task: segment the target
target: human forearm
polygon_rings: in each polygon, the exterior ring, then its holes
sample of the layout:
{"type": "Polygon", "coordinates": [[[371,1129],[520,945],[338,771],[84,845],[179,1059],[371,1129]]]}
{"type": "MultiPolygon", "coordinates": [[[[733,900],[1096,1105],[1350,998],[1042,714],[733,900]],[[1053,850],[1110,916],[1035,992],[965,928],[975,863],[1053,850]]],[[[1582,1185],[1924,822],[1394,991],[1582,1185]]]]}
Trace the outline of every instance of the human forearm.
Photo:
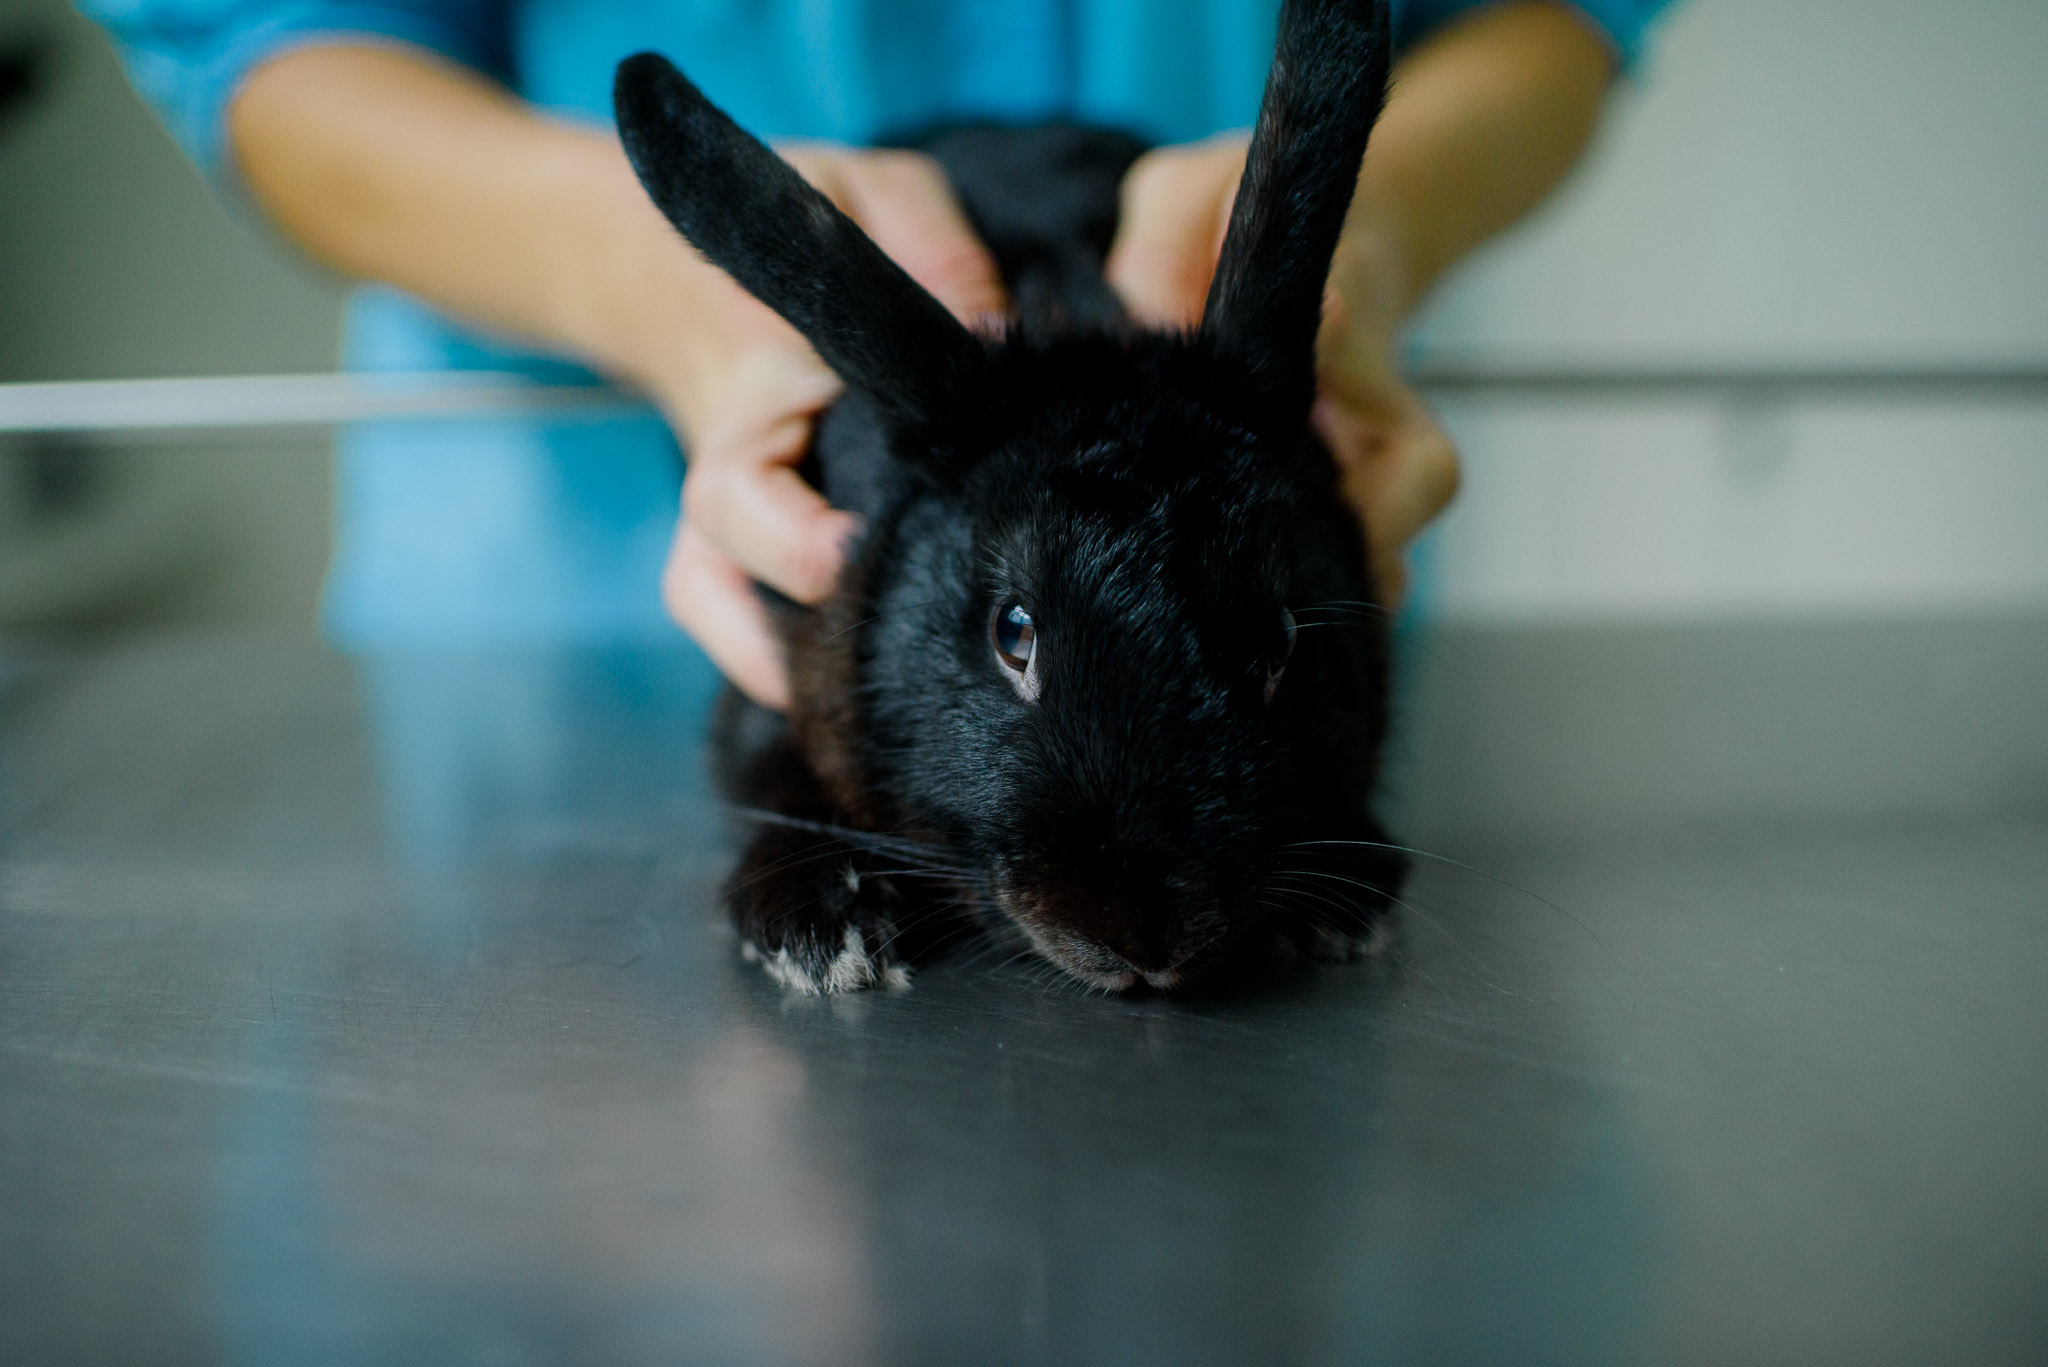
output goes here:
{"type": "Polygon", "coordinates": [[[564,351],[674,399],[692,369],[690,318],[722,279],[684,248],[642,195],[615,140],[608,133],[546,119],[491,83],[422,52],[391,46],[333,44],[288,51],[255,69],[229,109],[229,129],[240,172],[259,205],[307,252],[350,275],[392,283],[455,313],[564,351]]]}
{"type": "Polygon", "coordinates": [[[1486,239],[1520,219],[1565,178],[1594,132],[1614,66],[1610,50],[1580,16],[1547,0],[1518,0],[1481,10],[1430,39],[1398,67],[1384,114],[1375,128],[1332,277],[1347,305],[1390,334],[1446,271],[1486,239]]]}

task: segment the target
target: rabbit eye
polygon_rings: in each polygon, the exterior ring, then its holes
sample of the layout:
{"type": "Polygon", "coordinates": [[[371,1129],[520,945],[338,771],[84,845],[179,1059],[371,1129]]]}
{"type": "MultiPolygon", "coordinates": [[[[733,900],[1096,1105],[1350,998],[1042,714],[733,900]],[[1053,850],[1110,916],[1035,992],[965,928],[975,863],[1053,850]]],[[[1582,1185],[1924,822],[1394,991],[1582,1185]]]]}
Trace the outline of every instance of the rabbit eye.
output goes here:
{"type": "Polygon", "coordinates": [[[993,637],[996,651],[1006,666],[1019,672],[1027,671],[1035,651],[1035,625],[1031,616],[1021,605],[1012,603],[998,610],[993,623],[993,637]]]}
{"type": "Polygon", "coordinates": [[[997,657],[1010,674],[1010,681],[1024,701],[1036,701],[1040,679],[1035,666],[1035,622],[1030,613],[1020,604],[1012,602],[999,607],[991,621],[991,639],[997,657]]]}
{"type": "Polygon", "coordinates": [[[1264,687],[1264,697],[1267,702],[1271,701],[1295,647],[1298,630],[1292,611],[1283,608],[1281,615],[1281,638],[1279,646],[1269,666],[1264,687]]]}

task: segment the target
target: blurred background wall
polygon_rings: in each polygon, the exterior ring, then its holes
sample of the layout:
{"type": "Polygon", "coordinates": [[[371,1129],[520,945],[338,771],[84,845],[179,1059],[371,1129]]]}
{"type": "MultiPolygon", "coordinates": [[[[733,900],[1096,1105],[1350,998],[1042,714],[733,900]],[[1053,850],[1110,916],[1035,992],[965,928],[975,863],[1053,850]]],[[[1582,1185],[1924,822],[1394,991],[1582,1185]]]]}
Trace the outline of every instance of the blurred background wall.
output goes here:
{"type": "MultiPolygon", "coordinates": [[[[2048,364],[2048,5],[2034,0],[1680,0],[1634,87],[1619,102],[1596,158],[1536,222],[1497,246],[1436,300],[1418,343],[1430,355],[1615,365],[2048,364]]],[[[1749,616],[2048,603],[2048,404],[2033,402],[1793,402],[1769,412],[1669,403],[1616,406],[1458,404],[1444,410],[1467,458],[1467,490],[1439,533],[1430,587],[1445,615],[1467,617],[1749,616]]]]}
{"type": "MultiPolygon", "coordinates": [[[[1760,365],[1853,363],[2048,364],[2048,5],[2039,0],[1682,0],[1615,110],[1594,159],[1541,216],[1478,260],[1436,300],[1416,337],[1417,354],[1471,363],[1760,365]]],[[[1583,403],[1461,400],[1443,409],[1467,456],[1467,490],[1428,548],[1421,589],[1438,615],[1467,619],[1622,619],[1975,609],[2048,602],[2048,404],[1981,400],[1794,401],[1763,410],[1700,402],[1583,403]]],[[[0,124],[0,380],[320,370],[333,366],[340,288],[217,204],[133,97],[97,33],[54,0],[4,0],[0,50],[43,44],[42,89],[0,124]]],[[[227,623],[308,632],[328,539],[325,443],[268,439],[96,452],[19,441],[0,447],[0,622],[227,623]]]]}
{"type": "MultiPolygon", "coordinates": [[[[132,92],[99,32],[59,0],[0,0],[0,53],[37,54],[29,93],[0,115],[0,382],[333,369],[336,362],[341,287],[220,206],[132,92]]],[[[0,438],[0,625],[234,623],[308,633],[328,543],[328,478],[325,440],[200,441],[83,451],[70,444],[0,438]]]]}

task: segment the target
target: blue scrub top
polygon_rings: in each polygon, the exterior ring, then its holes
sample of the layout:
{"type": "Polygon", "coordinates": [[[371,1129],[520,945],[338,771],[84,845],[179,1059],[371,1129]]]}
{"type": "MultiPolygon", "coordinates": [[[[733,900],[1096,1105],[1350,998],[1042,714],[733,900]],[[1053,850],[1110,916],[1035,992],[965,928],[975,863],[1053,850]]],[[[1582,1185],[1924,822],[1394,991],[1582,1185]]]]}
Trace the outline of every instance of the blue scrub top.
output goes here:
{"type": "MultiPolygon", "coordinates": [[[[648,47],[667,53],[743,125],[763,136],[860,141],[946,120],[1071,118],[1122,127],[1159,142],[1192,140],[1252,122],[1270,59],[1278,0],[81,0],[117,39],[134,82],[201,166],[224,173],[224,107],[243,75],[265,57],[292,46],[373,35],[426,47],[497,78],[539,106],[561,115],[608,123],[612,69],[623,56],[648,47]]],[[[667,429],[652,415],[598,423],[521,420],[362,424],[338,438],[337,545],[323,607],[328,634],[349,645],[624,642],[673,634],[658,599],[658,577],[677,513],[682,460],[667,429]]],[[[354,370],[511,369],[560,380],[582,375],[559,361],[466,330],[395,290],[364,288],[350,304],[343,363],[354,370]]],[[[1664,0],[1580,0],[1577,7],[1628,63],[1664,0]]],[[[1477,0],[1396,0],[1400,41],[1410,42],[1477,0]]]]}

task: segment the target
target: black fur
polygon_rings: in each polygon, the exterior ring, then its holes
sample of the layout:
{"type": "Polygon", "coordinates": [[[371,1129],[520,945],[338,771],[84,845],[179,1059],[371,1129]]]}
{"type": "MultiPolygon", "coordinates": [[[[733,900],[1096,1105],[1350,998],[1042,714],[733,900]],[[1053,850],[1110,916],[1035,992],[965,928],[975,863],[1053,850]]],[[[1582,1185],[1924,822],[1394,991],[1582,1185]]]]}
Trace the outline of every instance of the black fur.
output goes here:
{"type": "Polygon", "coordinates": [[[1381,0],[1291,0],[1218,281],[1195,335],[1136,333],[1099,278],[1122,176],[1139,147],[1117,135],[1068,128],[958,131],[931,142],[1026,309],[1007,337],[985,341],[959,327],[842,216],[658,58],[641,55],[620,67],[618,105],[625,145],[656,201],[696,246],[804,332],[851,387],[820,425],[812,468],[829,498],[862,514],[866,528],[836,593],[816,610],[772,602],[790,657],[795,703],[786,721],[729,696],[717,740],[723,783],[761,823],[727,890],[741,933],[786,984],[814,991],[873,986],[955,927],[950,910],[1013,935],[1085,981],[1113,988],[1211,977],[1265,950],[1344,958],[1370,939],[1405,871],[1368,810],[1386,723],[1387,644],[1358,524],[1307,421],[1322,284],[1385,78],[1386,14],[1381,0]],[[990,646],[991,617],[1016,600],[1038,621],[1039,694],[1024,702],[990,646]],[[1274,689],[1286,608],[1300,619],[1299,642],[1274,689]]]}
{"type": "Polygon", "coordinates": [[[1384,2],[1353,3],[1291,4],[1282,15],[1275,56],[1243,175],[1201,327],[1277,400],[1283,412],[1306,411],[1314,392],[1313,350],[1330,262],[1345,218],[1370,129],[1384,101],[1390,47],[1384,2]]]}
{"type": "Polygon", "coordinates": [[[1119,191],[1125,173],[1147,147],[1138,139],[1112,130],[1059,124],[1022,129],[983,125],[952,129],[903,143],[924,150],[943,167],[981,240],[988,246],[1007,285],[1019,321],[1039,328],[1115,326],[1122,317],[1122,305],[1103,277],[1103,268],[1117,224],[1119,191]]]}

